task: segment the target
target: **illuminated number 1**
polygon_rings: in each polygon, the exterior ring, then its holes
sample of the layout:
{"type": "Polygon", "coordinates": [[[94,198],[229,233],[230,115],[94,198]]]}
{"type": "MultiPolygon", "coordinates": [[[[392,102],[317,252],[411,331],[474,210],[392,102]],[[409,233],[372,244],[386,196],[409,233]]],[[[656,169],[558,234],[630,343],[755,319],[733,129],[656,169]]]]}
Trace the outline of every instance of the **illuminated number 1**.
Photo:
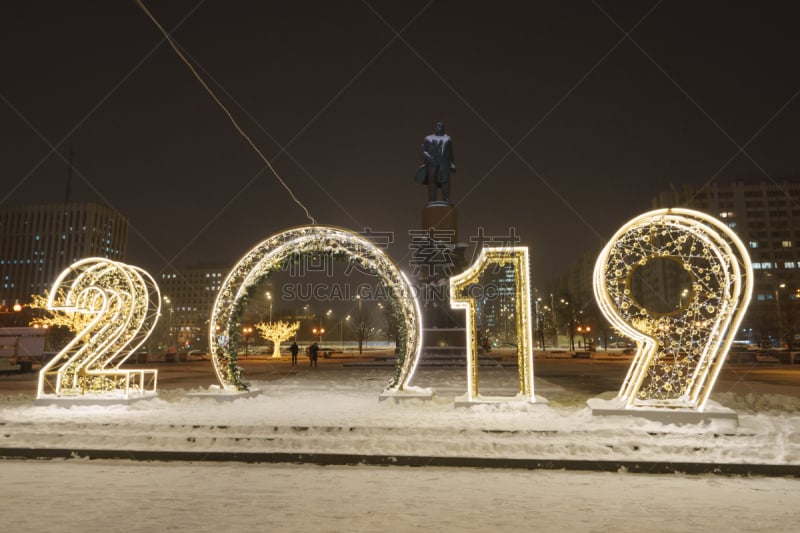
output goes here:
{"type": "Polygon", "coordinates": [[[514,272],[514,315],[516,326],[518,361],[519,394],[529,398],[531,402],[535,401],[533,386],[533,339],[531,318],[529,272],[529,253],[527,247],[488,247],[482,249],[478,258],[465,272],[450,278],[450,302],[453,309],[466,309],[467,362],[468,380],[468,398],[471,402],[479,396],[478,380],[477,343],[478,336],[476,314],[477,310],[476,297],[480,296],[484,300],[499,296],[497,292],[490,293],[487,286],[483,286],[484,294],[480,294],[479,278],[491,264],[500,269],[510,264],[514,272]]]}

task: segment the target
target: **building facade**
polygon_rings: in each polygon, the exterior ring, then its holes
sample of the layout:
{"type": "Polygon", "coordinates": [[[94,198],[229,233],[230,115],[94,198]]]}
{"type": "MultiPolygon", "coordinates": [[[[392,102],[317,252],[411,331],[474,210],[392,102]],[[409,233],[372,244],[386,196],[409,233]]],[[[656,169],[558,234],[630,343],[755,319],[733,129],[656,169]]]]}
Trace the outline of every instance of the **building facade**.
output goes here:
{"type": "Polygon", "coordinates": [[[159,341],[161,349],[207,349],[208,325],[215,300],[220,288],[232,265],[200,265],[161,273],[158,282],[162,297],[162,322],[164,326],[159,329],[159,341]]]}
{"type": "Polygon", "coordinates": [[[42,294],[49,289],[60,273],[76,261],[90,257],[101,257],[116,260],[125,260],[128,234],[128,219],[110,207],[90,202],[40,205],[0,206],[0,304],[4,309],[18,303],[23,305],[30,302],[32,294],[42,294]]]}
{"type": "Polygon", "coordinates": [[[739,339],[772,344],[786,344],[796,334],[800,333],[800,324],[797,306],[800,301],[800,178],[777,180],[735,180],[728,183],[712,183],[703,187],[686,187],[681,191],[662,192],[653,202],[653,208],[686,207],[699,210],[718,218],[733,229],[748,249],[754,270],[754,290],[753,299],[741,331],[738,335],[739,339]]]}

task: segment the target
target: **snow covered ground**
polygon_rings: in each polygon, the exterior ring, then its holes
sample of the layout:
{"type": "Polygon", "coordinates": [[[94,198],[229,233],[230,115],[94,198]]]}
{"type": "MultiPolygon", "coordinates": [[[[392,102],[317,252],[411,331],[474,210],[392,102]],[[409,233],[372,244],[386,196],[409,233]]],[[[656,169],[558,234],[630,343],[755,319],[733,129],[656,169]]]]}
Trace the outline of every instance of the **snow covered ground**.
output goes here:
{"type": "MultiPolygon", "coordinates": [[[[522,401],[457,408],[452,401],[466,391],[464,369],[422,370],[417,382],[437,391],[434,400],[378,401],[389,371],[385,368],[303,371],[274,381],[252,382],[253,388],[262,391],[255,396],[227,401],[191,396],[207,388],[161,390],[158,397],[122,405],[55,406],[34,404],[32,393],[3,396],[0,406],[0,447],[50,448],[319,453],[565,459],[780,464],[800,464],[800,398],[781,396],[719,394],[712,397],[718,402],[739,412],[739,427],[731,431],[727,424],[676,426],[636,418],[592,416],[584,396],[537,378],[535,392],[550,401],[545,406],[522,401]]],[[[484,394],[514,396],[517,372],[491,368],[481,369],[480,383],[484,394]]]]}
{"type": "Polygon", "coordinates": [[[539,531],[544,532],[667,532],[798,531],[800,481],[786,478],[621,474],[611,473],[478,469],[468,468],[333,466],[220,463],[145,463],[122,461],[57,460],[49,461],[7,461],[0,463],[0,500],[3,531],[151,532],[156,531],[216,532],[274,531],[301,532],[539,531]]]}
{"type": "MultiPolygon", "coordinates": [[[[800,480],[791,478],[734,477],[456,468],[352,467],[276,464],[142,462],[73,460],[0,462],[0,495],[5,521],[14,531],[63,530],[106,531],[168,529],[189,531],[300,530],[342,531],[481,530],[525,527],[543,530],[621,531],[796,530],[800,511],[800,480]],[[100,506],[113,516],[100,516],[94,506],[100,506]]],[[[123,405],[61,407],[34,404],[32,392],[0,395],[0,446],[4,448],[45,448],[267,453],[271,452],[601,461],[650,461],[800,465],[800,399],[794,396],[718,393],[711,398],[739,413],[739,427],[732,431],[712,425],[678,426],[631,418],[591,416],[586,396],[537,378],[536,394],[550,400],[546,406],[519,402],[456,408],[452,400],[465,392],[464,368],[421,370],[416,383],[437,390],[434,400],[377,401],[390,371],[385,368],[327,369],[318,372],[305,370],[276,380],[251,382],[260,395],[228,401],[190,395],[206,388],[160,390],[159,397],[123,405]]],[[[517,375],[504,369],[480,369],[484,394],[514,394],[517,375]]]]}

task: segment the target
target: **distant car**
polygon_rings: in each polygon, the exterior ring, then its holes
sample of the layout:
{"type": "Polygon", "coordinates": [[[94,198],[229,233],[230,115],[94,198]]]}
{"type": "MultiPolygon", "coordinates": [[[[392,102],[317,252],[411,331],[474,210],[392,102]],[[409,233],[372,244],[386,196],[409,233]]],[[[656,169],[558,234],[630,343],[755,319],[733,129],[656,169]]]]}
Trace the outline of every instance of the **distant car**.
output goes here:
{"type": "Polygon", "coordinates": [[[199,350],[195,349],[196,350],[190,350],[185,354],[187,359],[198,359],[205,360],[207,356],[207,352],[203,350],[199,350]]]}
{"type": "Polygon", "coordinates": [[[337,353],[341,353],[341,351],[328,347],[319,347],[318,352],[318,354],[322,356],[324,358],[331,358],[333,354],[337,353]]]}

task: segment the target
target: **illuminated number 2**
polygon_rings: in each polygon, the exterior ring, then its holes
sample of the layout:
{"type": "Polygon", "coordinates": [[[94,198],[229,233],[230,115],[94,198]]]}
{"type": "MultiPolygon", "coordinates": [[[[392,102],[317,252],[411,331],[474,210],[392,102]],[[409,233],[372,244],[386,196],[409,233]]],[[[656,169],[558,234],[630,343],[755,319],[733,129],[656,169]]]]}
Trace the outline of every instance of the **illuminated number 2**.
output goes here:
{"type": "Polygon", "coordinates": [[[490,299],[500,295],[495,291],[488,291],[489,285],[479,285],[479,278],[491,264],[499,269],[512,265],[514,274],[514,300],[515,306],[513,314],[515,318],[518,352],[519,394],[529,398],[531,402],[535,401],[533,386],[533,341],[531,318],[529,272],[529,253],[527,247],[488,247],[482,249],[478,258],[465,272],[450,278],[450,300],[452,309],[466,309],[466,317],[468,392],[468,398],[471,402],[479,396],[478,377],[478,353],[477,340],[476,300],[480,299],[484,303],[490,299]]]}
{"type": "Polygon", "coordinates": [[[665,209],[645,213],[625,224],[612,238],[598,257],[594,273],[594,289],[598,305],[613,326],[636,342],[638,349],[619,394],[628,407],[681,407],[702,410],[747,307],[752,291],[752,269],[746,249],[730,228],[706,214],[686,209],[665,209]]]}
{"type": "Polygon", "coordinates": [[[49,394],[73,396],[122,392],[126,398],[132,392],[143,393],[148,389],[155,391],[157,370],[120,369],[121,364],[146,340],[154,328],[160,312],[160,296],[157,285],[150,275],[140,268],[102,258],[89,258],[77,262],[62,272],[53,286],[48,299],[48,309],[74,314],[77,331],[74,338],[40,370],[38,390],[39,399],[49,394]]]}

